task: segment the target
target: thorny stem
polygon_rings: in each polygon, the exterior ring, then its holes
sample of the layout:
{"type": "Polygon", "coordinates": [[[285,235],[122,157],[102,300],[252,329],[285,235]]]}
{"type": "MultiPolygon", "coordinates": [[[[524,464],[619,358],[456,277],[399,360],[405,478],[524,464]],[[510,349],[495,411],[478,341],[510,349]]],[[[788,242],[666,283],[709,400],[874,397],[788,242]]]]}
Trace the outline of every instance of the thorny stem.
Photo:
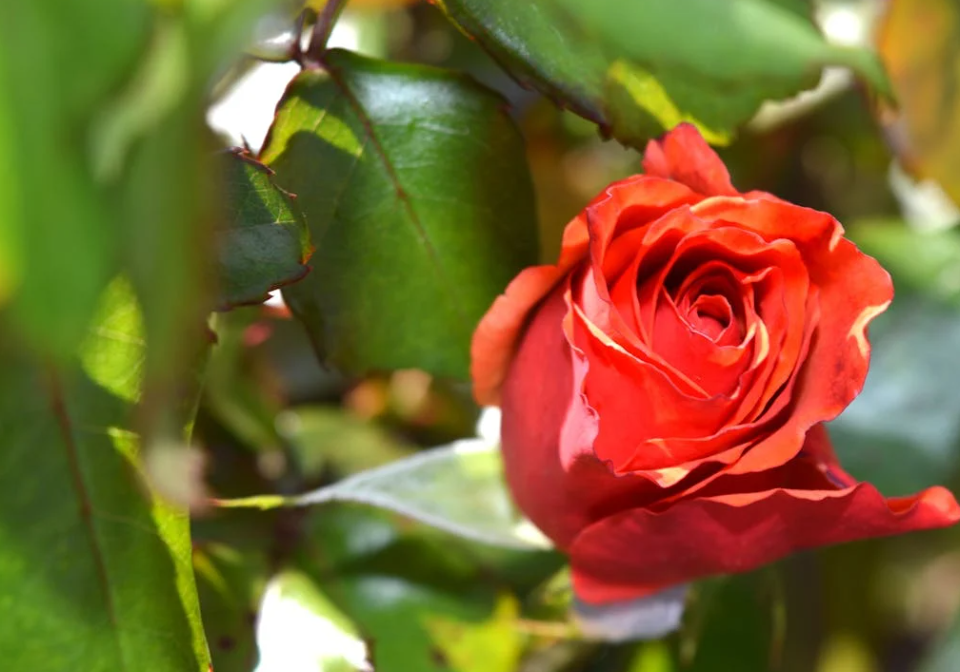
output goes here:
{"type": "Polygon", "coordinates": [[[307,49],[302,55],[301,64],[305,67],[318,67],[323,63],[326,46],[334,26],[347,0],[327,0],[323,8],[316,18],[307,49]]]}

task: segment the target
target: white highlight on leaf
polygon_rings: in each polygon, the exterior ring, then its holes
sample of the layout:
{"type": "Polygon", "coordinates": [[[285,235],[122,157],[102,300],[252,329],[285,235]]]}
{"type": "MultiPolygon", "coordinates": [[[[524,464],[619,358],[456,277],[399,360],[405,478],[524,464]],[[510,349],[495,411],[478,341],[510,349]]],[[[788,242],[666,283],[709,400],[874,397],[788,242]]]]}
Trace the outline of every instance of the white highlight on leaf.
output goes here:
{"type": "Polygon", "coordinates": [[[344,665],[361,672],[373,672],[366,645],[362,640],[329,617],[319,612],[315,605],[311,605],[296,592],[284,589],[287,577],[280,575],[271,579],[267,586],[261,604],[257,626],[256,637],[260,654],[260,660],[255,672],[315,672],[328,669],[343,669],[344,665]]]}
{"type": "MultiPolygon", "coordinates": [[[[300,66],[293,62],[278,63],[260,62],[251,67],[249,71],[237,80],[227,92],[207,110],[207,124],[214,130],[227,137],[230,143],[240,146],[246,143],[255,152],[259,151],[274,117],[275,109],[290,80],[300,72],[300,66]]],[[[336,47],[357,51],[360,46],[360,31],[358,23],[345,13],[336,24],[327,43],[329,47],[336,47]]],[[[277,26],[280,31],[272,37],[262,31],[256,36],[259,43],[279,42],[283,44],[287,33],[277,26]]]]}

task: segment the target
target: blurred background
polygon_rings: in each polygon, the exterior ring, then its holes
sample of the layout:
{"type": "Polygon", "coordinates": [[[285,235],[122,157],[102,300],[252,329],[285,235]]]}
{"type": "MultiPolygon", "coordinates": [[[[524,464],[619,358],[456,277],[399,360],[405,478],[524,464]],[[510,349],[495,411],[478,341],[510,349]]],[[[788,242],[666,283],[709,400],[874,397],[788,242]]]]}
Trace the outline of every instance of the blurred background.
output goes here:
{"type": "MultiPolygon", "coordinates": [[[[309,510],[221,511],[199,515],[194,521],[195,559],[205,626],[217,672],[337,670],[504,672],[756,672],[956,672],[960,666],[960,528],[864,542],[802,554],[751,574],[696,585],[680,632],[662,641],[616,646],[583,641],[563,621],[568,598],[560,555],[490,549],[365,506],[334,504],[309,510]]],[[[856,478],[873,481],[885,495],[907,494],[938,482],[960,494],[960,239],[954,227],[960,218],[960,6],[953,0],[884,2],[825,0],[812,6],[822,30],[835,43],[878,46],[901,105],[896,113],[881,110],[844,69],[827,69],[817,89],[783,103],[767,104],[732,144],[719,150],[740,190],[758,189],[835,215],[862,249],[878,258],[894,275],[897,299],[870,329],[875,355],[865,391],[830,429],[842,462],[856,478]]],[[[301,492],[428,447],[475,435],[480,414],[467,389],[413,370],[363,378],[345,378],[319,365],[304,334],[275,298],[268,307],[241,308],[216,316],[219,345],[213,353],[195,434],[206,452],[210,488],[220,497],[301,492]]],[[[523,131],[537,192],[543,261],[555,259],[562,227],[607,183],[639,171],[639,154],[598,136],[596,127],[516,84],[478,46],[456,31],[433,5],[410,0],[351,0],[331,36],[330,44],[385,58],[462,69],[506,96],[523,131]]],[[[286,83],[299,69],[295,63],[267,62],[250,56],[219,81],[206,119],[225,144],[259,149],[286,83]]],[[[290,38],[287,14],[263,18],[249,52],[268,59],[283,53],[290,38]]]]}

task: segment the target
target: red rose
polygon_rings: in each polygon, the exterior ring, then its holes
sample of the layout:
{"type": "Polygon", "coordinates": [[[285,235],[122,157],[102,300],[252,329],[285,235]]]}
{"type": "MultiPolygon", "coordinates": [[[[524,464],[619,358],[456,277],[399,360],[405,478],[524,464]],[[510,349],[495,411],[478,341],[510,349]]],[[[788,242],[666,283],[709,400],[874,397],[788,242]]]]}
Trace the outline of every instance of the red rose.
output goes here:
{"type": "Polygon", "coordinates": [[[525,269],[481,320],[472,343],[474,391],[479,402],[503,407],[502,446],[508,483],[520,508],[570,557],[575,591],[584,602],[603,603],[640,597],[670,585],[708,575],[748,570],[803,548],[952,524],[960,518],[960,509],[949,491],[935,486],[915,496],[885,499],[871,484],[855,482],[838,464],[822,423],[837,416],[861,390],[868,368],[867,323],[890,304],[893,284],[884,269],[844,237],[841,225],[827,214],[787,203],[763,192],[737,193],[725,168],[692,126],[683,125],[647,147],[643,163],[646,173],[612,184],[566,227],[559,263],[525,269]]]}

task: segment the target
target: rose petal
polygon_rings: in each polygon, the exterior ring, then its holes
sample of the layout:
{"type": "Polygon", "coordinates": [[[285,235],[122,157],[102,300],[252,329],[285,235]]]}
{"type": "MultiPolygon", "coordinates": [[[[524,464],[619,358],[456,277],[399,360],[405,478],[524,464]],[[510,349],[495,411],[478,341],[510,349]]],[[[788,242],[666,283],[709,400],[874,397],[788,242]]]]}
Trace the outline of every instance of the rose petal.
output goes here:
{"type": "Polygon", "coordinates": [[[565,548],[580,529],[609,512],[651,500],[657,494],[652,483],[640,477],[617,478],[593,456],[591,447],[596,430],[596,417],[581,397],[582,359],[568,344],[562,324],[568,310],[565,298],[567,282],[554,290],[540,308],[523,336],[502,391],[502,411],[501,442],[507,480],[516,503],[536,525],[561,548],[565,548]]]}
{"type": "Polygon", "coordinates": [[[550,291],[569,272],[586,256],[588,245],[592,248],[591,254],[600,254],[619,224],[626,226],[641,226],[682,205],[695,203],[703,199],[681,184],[653,177],[637,175],[612,184],[591,202],[584,211],[570,222],[564,230],[560,257],[556,265],[535,266],[524,270],[512,281],[483,317],[474,334],[471,346],[471,372],[474,395],[478,402],[485,405],[498,405],[501,386],[521,332],[530,312],[550,291]],[[597,239],[597,229],[587,233],[587,219],[602,223],[603,234],[597,239]]]}
{"type": "MultiPolygon", "coordinates": [[[[778,469],[739,477],[720,477],[712,483],[713,496],[708,488],[658,511],[636,507],[597,522],[578,535],[570,549],[575,594],[588,603],[603,603],[631,599],[704,576],[747,571],[802,549],[861,539],[947,526],[960,520],[960,508],[951,493],[942,487],[933,487],[913,496],[886,499],[867,482],[841,488],[831,480],[830,466],[816,460],[819,449],[778,469]],[[754,491],[749,488],[759,485],[769,489],[754,491]],[[808,489],[817,484],[823,489],[808,489]]],[[[819,443],[824,440],[818,427],[811,442],[819,443]]]]}
{"type": "MultiPolygon", "coordinates": [[[[764,200],[749,202],[731,198],[713,198],[691,208],[700,216],[738,223],[771,241],[788,238],[798,247],[809,273],[811,285],[818,289],[819,317],[816,333],[792,393],[793,404],[788,421],[779,433],[800,437],[815,424],[835,418],[859,393],[863,386],[869,363],[869,345],[864,334],[867,324],[890,304],[893,293],[892,282],[887,272],[872,258],[864,254],[850,241],[842,237],[843,230],[839,223],[828,214],[778,201],[764,200]]],[[[731,473],[746,473],[782,464],[793,457],[799,448],[799,442],[776,439],[757,446],[731,467],[731,473]]]]}
{"type": "Polygon", "coordinates": [[[642,164],[646,174],[675,180],[688,186],[696,192],[706,195],[736,195],[737,191],[732,185],[726,166],[704,140],[694,125],[682,123],[666,134],[658,141],[654,140],[649,142],[645,150],[642,164]]]}

